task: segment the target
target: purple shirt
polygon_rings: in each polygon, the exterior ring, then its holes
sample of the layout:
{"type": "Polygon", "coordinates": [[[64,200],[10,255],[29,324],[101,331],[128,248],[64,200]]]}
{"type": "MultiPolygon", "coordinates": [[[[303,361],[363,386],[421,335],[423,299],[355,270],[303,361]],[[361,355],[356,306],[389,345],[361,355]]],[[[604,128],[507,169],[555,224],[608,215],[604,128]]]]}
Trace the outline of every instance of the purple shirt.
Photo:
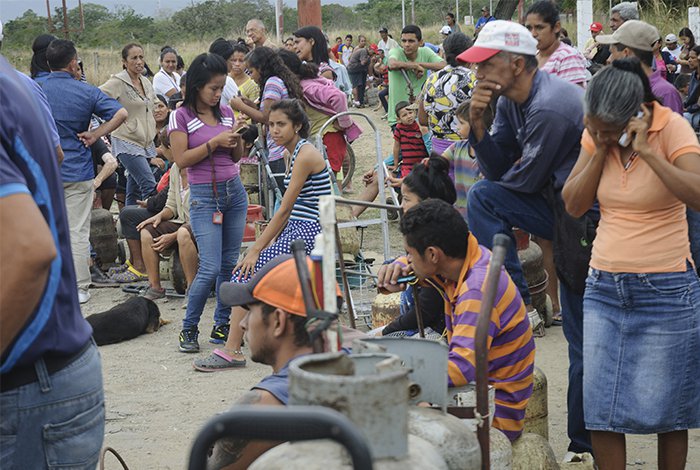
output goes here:
{"type": "MultiPolygon", "coordinates": [[[[222,132],[232,129],[235,121],[232,109],[226,105],[221,105],[222,120],[215,126],[207,125],[192,111],[184,107],[179,108],[170,115],[168,134],[177,131],[185,132],[188,137],[188,150],[204,144],[222,132]]],[[[230,150],[218,147],[213,152],[215,180],[219,182],[227,181],[239,174],[239,165],[231,160],[230,150]]],[[[212,167],[209,157],[205,158],[187,169],[188,180],[190,184],[212,183],[212,167]]]]}
{"type": "MultiPolygon", "coordinates": [[[[263,90],[260,107],[260,111],[264,111],[264,102],[269,99],[274,101],[278,101],[289,98],[289,93],[282,79],[276,76],[270,76],[266,82],[263,90]]],[[[274,161],[283,158],[284,147],[277,145],[272,138],[270,133],[268,131],[267,134],[266,139],[269,152],[269,161],[274,161]]]]}
{"type": "Polygon", "coordinates": [[[683,115],[683,105],[681,97],[679,93],[674,86],[669,83],[665,78],[664,79],[658,69],[649,76],[650,87],[654,95],[661,100],[662,104],[677,113],[683,115]]]}

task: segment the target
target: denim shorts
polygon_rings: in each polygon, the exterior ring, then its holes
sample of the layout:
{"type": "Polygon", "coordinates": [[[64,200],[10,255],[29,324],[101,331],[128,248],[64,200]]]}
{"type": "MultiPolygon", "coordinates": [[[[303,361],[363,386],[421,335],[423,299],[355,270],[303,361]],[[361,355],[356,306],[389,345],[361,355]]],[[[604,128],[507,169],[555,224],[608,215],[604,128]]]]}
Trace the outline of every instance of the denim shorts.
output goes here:
{"type": "Polygon", "coordinates": [[[694,270],[689,266],[686,272],[636,274],[626,273],[612,273],[591,269],[587,278],[584,299],[583,376],[584,419],[588,430],[638,434],[661,433],[700,427],[700,283],[694,270]]]}

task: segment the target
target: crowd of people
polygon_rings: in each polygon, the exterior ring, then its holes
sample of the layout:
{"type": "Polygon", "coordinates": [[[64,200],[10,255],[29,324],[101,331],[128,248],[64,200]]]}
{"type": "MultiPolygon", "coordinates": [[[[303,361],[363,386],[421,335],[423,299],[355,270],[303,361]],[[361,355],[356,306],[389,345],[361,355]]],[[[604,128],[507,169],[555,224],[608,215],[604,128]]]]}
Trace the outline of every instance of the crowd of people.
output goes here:
{"type": "MultiPolygon", "coordinates": [[[[449,344],[448,387],[461,386],[476,380],[474,337],[494,234],[506,234],[511,240],[499,281],[489,334],[489,381],[495,388],[496,409],[493,425],[513,441],[521,435],[533,381],[535,338],[544,334],[544,312],[536,311],[515,244],[515,229],[528,233],[542,246],[555,318],[568,342],[567,463],[591,452],[599,469],[625,469],[625,434],[658,434],[659,468],[680,469],[686,465],[689,429],[700,427],[700,180],[700,50],[689,27],[663,36],[655,26],[640,20],[636,3],[623,2],[611,8],[608,35],[600,22],[590,24],[591,39],[579,49],[572,47],[554,3],[544,0],[531,4],[522,23],[494,19],[486,5],[471,37],[463,32],[453,13],[446,13],[441,45],[426,44],[420,26],[406,25],[395,40],[386,27],[379,28],[376,44],[363,35],[329,38],[316,26],[301,27],[277,47],[260,19],[248,21],[245,39],[217,39],[186,67],[173,46],[160,49],[158,73],[151,74],[141,44],[129,43],[121,51],[123,68],[98,87],[88,84],[74,43],[43,34],[32,43],[31,76],[19,73],[0,57],[0,101],[3,111],[0,181],[2,356],[3,436],[17,442],[0,457],[2,466],[34,459],[26,468],[39,468],[53,428],[73,427],[84,438],[73,452],[60,451],[56,465],[94,467],[104,434],[104,403],[99,356],[79,306],[90,301],[90,284],[148,282],[139,295],[154,301],[167,296],[160,278],[160,254],[175,249],[188,285],[178,346],[183,353],[199,353],[199,323],[213,288],[216,298],[209,341],[222,346],[192,362],[196,371],[211,372],[245,367],[244,335],[253,361],[270,365],[274,372],[256,385],[241,403],[287,405],[289,360],[312,351],[289,244],[302,238],[309,254],[319,233],[319,198],[333,193],[335,177],[347,163],[348,145],[363,132],[347,115],[321,131],[329,117],[366,104],[366,90],[376,86],[394,144],[386,163],[386,181],[401,197],[400,229],[407,255],[385,262],[377,271],[380,292],[401,292],[401,317],[371,334],[408,337],[417,333],[416,301],[421,304],[427,336],[449,344]],[[272,202],[267,227],[241,257],[248,202],[239,169],[255,146],[263,147],[281,194],[272,202]],[[116,200],[129,260],[104,272],[90,253],[90,217],[92,206],[110,208],[116,200]]],[[[248,465],[269,446],[223,439],[212,449],[211,466],[248,465]]],[[[362,201],[384,194],[378,183],[381,166],[363,174],[362,201]]]]}

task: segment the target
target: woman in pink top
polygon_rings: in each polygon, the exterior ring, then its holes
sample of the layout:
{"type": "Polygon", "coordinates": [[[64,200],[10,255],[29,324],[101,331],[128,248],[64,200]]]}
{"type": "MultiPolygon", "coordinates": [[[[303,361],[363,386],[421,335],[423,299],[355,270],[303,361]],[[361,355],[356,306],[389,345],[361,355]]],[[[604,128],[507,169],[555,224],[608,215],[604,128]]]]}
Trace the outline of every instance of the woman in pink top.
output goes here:
{"type": "Polygon", "coordinates": [[[560,41],[561,26],[558,8],[555,3],[548,0],[542,0],[531,5],[526,14],[525,26],[537,41],[539,68],[572,83],[585,87],[587,75],[585,58],[578,50],[560,41]]]}
{"type": "Polygon", "coordinates": [[[585,125],[580,156],[561,193],[568,212],[575,217],[583,215],[598,200],[601,217],[593,249],[584,298],[584,329],[583,344],[584,372],[583,397],[586,428],[590,430],[596,462],[601,470],[625,468],[625,434],[658,434],[659,469],[685,469],[688,435],[686,430],[700,427],[700,285],[690,260],[686,206],[700,209],[700,145],[686,120],[656,102],[637,58],[616,61],[596,74],[590,83],[585,96],[585,125]]]}
{"type": "MultiPolygon", "coordinates": [[[[194,59],[186,75],[186,93],[183,105],[170,115],[169,132],[174,159],[179,168],[186,168],[190,189],[190,221],[199,251],[199,267],[194,280],[189,288],[187,308],[178,343],[181,352],[199,352],[198,324],[211,288],[215,283],[217,295],[217,305],[214,315],[215,322],[210,341],[224,344],[229,334],[229,318],[232,310],[222,304],[218,296],[219,286],[230,279],[230,274],[237,261],[244,231],[247,209],[247,195],[239,177],[238,161],[244,153],[240,134],[236,132],[235,120],[232,109],[220,102],[228,70],[225,60],[216,54],[201,54],[194,59]]],[[[233,318],[235,326],[231,332],[238,345],[238,359],[245,364],[240,348],[243,332],[238,326],[242,318],[233,318]]]]}

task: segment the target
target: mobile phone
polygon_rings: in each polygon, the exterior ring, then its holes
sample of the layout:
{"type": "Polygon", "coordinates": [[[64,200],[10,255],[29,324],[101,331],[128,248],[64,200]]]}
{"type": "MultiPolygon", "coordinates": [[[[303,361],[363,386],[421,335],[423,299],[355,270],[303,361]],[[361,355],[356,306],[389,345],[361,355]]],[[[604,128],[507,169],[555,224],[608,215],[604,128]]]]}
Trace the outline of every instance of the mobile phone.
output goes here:
{"type": "Polygon", "coordinates": [[[397,279],[397,283],[402,284],[406,284],[406,283],[410,284],[415,282],[417,278],[415,274],[411,274],[404,276],[400,277],[397,279]]]}
{"type": "MultiPolygon", "coordinates": [[[[618,144],[622,147],[627,147],[631,144],[632,140],[628,133],[625,131],[620,137],[618,141],[618,144]]],[[[641,110],[639,111],[638,111],[635,117],[637,118],[641,118],[645,115],[644,114],[641,110]]]]}

